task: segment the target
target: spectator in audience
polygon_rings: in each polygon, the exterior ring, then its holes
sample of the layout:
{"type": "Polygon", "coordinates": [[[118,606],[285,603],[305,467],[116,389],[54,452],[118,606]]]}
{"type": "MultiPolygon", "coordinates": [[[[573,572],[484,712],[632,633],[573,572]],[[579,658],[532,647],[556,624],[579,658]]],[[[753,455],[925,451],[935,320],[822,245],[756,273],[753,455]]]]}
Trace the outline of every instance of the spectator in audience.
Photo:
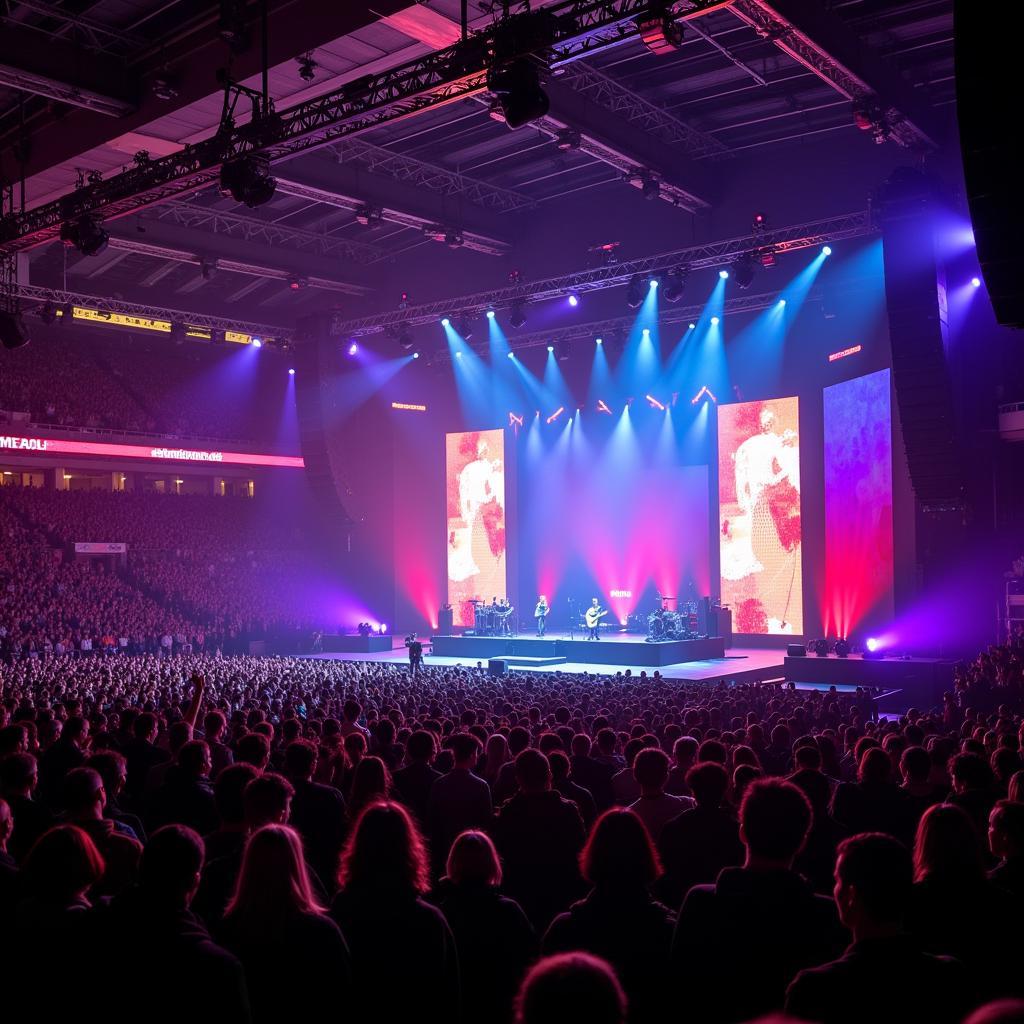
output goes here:
{"type": "Polygon", "coordinates": [[[192,740],[184,744],[178,752],[177,756],[160,787],[153,795],[151,803],[151,816],[154,825],[177,823],[192,828],[201,836],[218,828],[219,820],[214,792],[209,780],[212,764],[211,754],[207,743],[201,740],[192,740]]]}
{"type": "Polygon", "coordinates": [[[838,849],[834,896],[841,920],[854,940],[840,958],[825,965],[801,971],[787,989],[786,1012],[797,1019],[827,1024],[858,1024],[869,1019],[884,1024],[898,1024],[910,1020],[925,1020],[935,1024],[957,1024],[971,1004],[970,984],[966,969],[958,961],[921,952],[913,938],[904,929],[904,919],[911,896],[913,881],[913,859],[904,845],[887,834],[867,832],[843,841],[838,849]]]}
{"type": "Polygon", "coordinates": [[[317,747],[306,740],[293,740],[285,749],[284,763],[285,773],[294,790],[291,805],[290,822],[302,838],[307,860],[319,878],[332,885],[337,874],[338,860],[346,832],[346,808],[343,794],[334,787],[313,781],[317,766],[317,747]]]}
{"type": "Polygon", "coordinates": [[[458,961],[453,935],[441,911],[421,899],[429,887],[429,864],[421,835],[405,808],[394,802],[380,802],[364,808],[345,844],[338,878],[340,890],[330,910],[349,945],[354,975],[358,980],[349,1008],[352,1019],[435,1020],[458,1016],[460,992],[458,961]]]}
{"type": "Polygon", "coordinates": [[[91,755],[84,765],[98,772],[102,780],[106,797],[104,812],[105,816],[127,827],[142,843],[146,842],[146,831],[139,816],[124,809],[120,803],[127,781],[127,762],[123,755],[113,750],[102,750],[91,755]]]}
{"type": "Polygon", "coordinates": [[[626,997],[611,966],[598,958],[585,953],[572,952],[546,958],[533,967],[523,981],[516,1003],[515,1024],[559,1024],[571,1020],[585,1021],[589,1024],[625,1024],[627,1007],[626,997]]]}
{"type": "Polygon", "coordinates": [[[305,1019],[319,1015],[323,1008],[334,1002],[350,1003],[352,992],[349,950],[338,926],[315,900],[298,833],[285,825],[267,825],[252,833],[247,843],[234,894],[227,907],[219,934],[225,946],[238,956],[244,968],[247,987],[252,996],[253,1020],[276,1023],[288,1018],[305,1019]]]}
{"type": "Polygon", "coordinates": [[[14,826],[13,814],[7,802],[0,797],[0,919],[5,919],[13,908],[17,896],[18,874],[17,864],[7,849],[14,826]]]}
{"type": "Polygon", "coordinates": [[[434,782],[442,776],[432,765],[436,751],[434,736],[429,730],[421,729],[412,733],[406,745],[406,765],[394,773],[393,780],[396,796],[410,811],[421,828],[426,827],[431,792],[434,782]]]}
{"type": "Polygon", "coordinates": [[[124,745],[123,752],[127,760],[128,776],[126,789],[137,806],[142,800],[149,771],[155,766],[169,760],[169,754],[155,745],[159,727],[159,721],[154,713],[145,711],[135,719],[133,730],[133,738],[124,745]]]}
{"type": "Polygon", "coordinates": [[[35,800],[34,796],[38,782],[37,759],[30,753],[11,753],[0,762],[0,795],[8,804],[14,817],[14,830],[10,839],[9,852],[16,862],[21,862],[39,837],[47,831],[53,821],[52,815],[47,808],[35,800]]]}
{"type": "Polygon", "coordinates": [[[482,831],[465,831],[456,838],[448,857],[446,874],[437,890],[436,899],[453,933],[458,953],[462,992],[463,1018],[468,1021],[506,1022],[510,1020],[513,1002],[521,977],[538,952],[537,937],[521,907],[513,900],[501,895],[502,872],[497,852],[489,836],[482,831]]]}
{"type": "Polygon", "coordinates": [[[693,793],[689,789],[686,779],[689,770],[696,763],[699,746],[698,742],[693,736],[681,736],[675,740],[672,750],[672,764],[665,789],[670,795],[692,797],[693,793]]]}
{"type": "Polygon", "coordinates": [[[908,928],[926,952],[956,957],[972,970],[980,995],[986,998],[1019,994],[1021,987],[1020,975],[1010,965],[1017,962],[1018,948],[1015,936],[1021,909],[1013,896],[987,879],[978,836],[971,820],[961,808],[951,804],[937,804],[924,813],[918,828],[914,853],[915,881],[907,915],[908,928]]]}
{"type": "Polygon", "coordinates": [[[211,762],[210,776],[215,781],[223,769],[234,763],[234,756],[232,750],[222,739],[226,732],[227,724],[223,713],[218,710],[212,710],[205,715],[203,722],[203,736],[210,750],[211,762]]]}
{"type": "Polygon", "coordinates": [[[977,753],[965,752],[957,755],[951,760],[950,769],[953,790],[947,801],[962,809],[973,823],[980,840],[984,838],[988,829],[989,815],[996,799],[993,773],[985,757],[977,753]]]}
{"type": "Polygon", "coordinates": [[[45,801],[55,808],[63,808],[64,794],[63,790],[64,780],[70,771],[83,765],[87,756],[89,728],[87,720],[78,715],[72,715],[63,724],[59,738],[42,755],[39,762],[39,779],[41,795],[45,801]]]}
{"type": "Polygon", "coordinates": [[[440,865],[456,836],[463,831],[484,828],[489,824],[492,812],[490,789],[486,782],[473,773],[481,746],[476,737],[468,733],[457,733],[450,738],[448,745],[454,757],[454,766],[449,772],[434,782],[431,788],[427,814],[428,829],[435,857],[440,865]]]}
{"type": "Polygon", "coordinates": [[[835,791],[831,812],[837,823],[849,834],[865,832],[883,832],[906,842],[910,841],[913,828],[913,814],[908,795],[894,780],[893,762],[888,753],[879,746],[865,748],[860,757],[856,783],[841,783],[835,791]]]}
{"type": "Polygon", "coordinates": [[[907,795],[911,812],[911,819],[915,831],[922,815],[934,804],[943,802],[949,787],[933,782],[931,777],[932,760],[927,750],[920,746],[909,746],[902,753],[900,760],[900,771],[903,780],[902,788],[907,795]]]}
{"type": "Polygon", "coordinates": [[[138,886],[117,897],[102,920],[103,955],[118,966],[119,997],[127,1006],[146,1007],[147,1016],[170,1024],[194,1017],[231,1024],[244,1024],[250,1020],[250,1004],[241,963],[213,941],[191,906],[199,887],[204,858],[203,840],[191,829],[173,823],[155,831],[142,854],[138,886]],[[154,990],[153,972],[155,964],[173,981],[154,990]]]}
{"type": "Polygon", "coordinates": [[[545,954],[582,949],[609,961],[620,978],[631,1008],[631,1022],[658,1020],[668,996],[667,977],[675,914],[651,897],[650,890],[662,870],[647,829],[631,809],[612,809],[601,814],[580,857],[582,876],[593,888],[586,898],[574,904],[569,911],[555,918],[544,937],[543,945],[545,954]]]}
{"type": "Polygon", "coordinates": [[[594,745],[587,733],[576,733],[571,740],[571,776],[575,783],[589,792],[594,802],[596,811],[600,812],[611,806],[613,799],[611,782],[615,769],[607,762],[598,760],[593,754],[594,745]]]}
{"type": "Polygon", "coordinates": [[[506,892],[519,902],[538,931],[546,928],[555,914],[567,908],[582,889],[577,860],[584,841],[584,828],[578,808],[551,789],[551,774],[548,760],[540,751],[529,748],[519,753],[515,762],[518,793],[502,806],[494,820],[492,833],[504,864],[506,892]]]}
{"type": "Polygon", "coordinates": [[[575,804],[580,813],[585,828],[589,828],[596,818],[596,805],[591,793],[583,787],[577,784],[571,776],[571,763],[569,758],[563,751],[555,750],[548,755],[549,764],[551,768],[553,789],[565,798],[575,804]]]}
{"type": "Polygon", "coordinates": [[[740,837],[746,848],[744,866],[723,869],[715,884],[694,886],[688,893],[681,908],[673,945],[674,973],[690,999],[690,1012],[704,1021],[739,1022],[782,1008],[786,987],[799,970],[829,961],[843,949],[847,939],[831,900],[817,894],[793,869],[793,863],[805,841],[811,825],[811,807],[800,789],[783,780],[758,780],[749,785],[740,809],[740,837]]]}
{"type": "Polygon", "coordinates": [[[660,898],[670,907],[679,908],[692,885],[714,883],[722,869],[743,864],[744,848],[739,837],[739,827],[733,812],[725,803],[729,780],[726,770],[712,761],[691,766],[686,779],[686,787],[697,804],[669,821],[662,830],[658,845],[664,870],[657,889],[660,898]]]}
{"type": "Polygon", "coordinates": [[[988,837],[991,853],[998,863],[989,873],[989,879],[1002,889],[1010,893],[1018,900],[1024,899],[1024,804],[1004,800],[997,802],[990,815],[988,837]]]}
{"type": "Polygon", "coordinates": [[[638,751],[633,764],[633,774],[641,790],[639,798],[629,806],[640,819],[654,842],[659,842],[665,824],[684,812],[693,808],[695,803],[692,797],[672,796],[664,791],[669,772],[669,760],[662,750],[650,748],[638,751]]]}

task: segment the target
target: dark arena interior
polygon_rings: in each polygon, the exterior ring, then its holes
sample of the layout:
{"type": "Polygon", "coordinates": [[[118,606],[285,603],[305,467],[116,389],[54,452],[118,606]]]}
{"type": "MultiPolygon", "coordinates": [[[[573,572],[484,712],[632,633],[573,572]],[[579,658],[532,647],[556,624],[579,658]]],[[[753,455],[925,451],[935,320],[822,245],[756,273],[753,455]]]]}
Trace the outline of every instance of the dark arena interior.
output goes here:
{"type": "Polygon", "coordinates": [[[1024,243],[1017,36],[1007,7],[961,0],[0,0],[0,1018],[16,1022],[125,1017],[142,1022],[444,1024],[1024,1024],[1024,243]]]}

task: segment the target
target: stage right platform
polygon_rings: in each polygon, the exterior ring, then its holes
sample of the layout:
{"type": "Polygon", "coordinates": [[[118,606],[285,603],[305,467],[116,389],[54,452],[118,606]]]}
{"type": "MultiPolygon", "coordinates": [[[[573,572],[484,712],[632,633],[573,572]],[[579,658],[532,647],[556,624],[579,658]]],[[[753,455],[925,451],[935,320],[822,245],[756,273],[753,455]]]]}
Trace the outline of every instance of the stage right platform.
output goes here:
{"type": "Polygon", "coordinates": [[[562,635],[549,635],[543,638],[520,637],[436,636],[431,639],[433,656],[486,660],[503,658],[558,659],[565,662],[595,665],[628,665],[646,667],[661,667],[689,662],[725,658],[725,638],[705,638],[690,640],[647,642],[638,635],[609,633],[597,641],[573,638],[562,635]]]}
{"type": "Polygon", "coordinates": [[[802,684],[834,685],[839,687],[870,686],[898,695],[898,703],[904,711],[910,707],[929,708],[941,704],[943,693],[953,688],[953,661],[930,658],[865,658],[857,654],[842,659],[831,654],[826,657],[784,657],[784,670],[787,681],[802,684]]]}

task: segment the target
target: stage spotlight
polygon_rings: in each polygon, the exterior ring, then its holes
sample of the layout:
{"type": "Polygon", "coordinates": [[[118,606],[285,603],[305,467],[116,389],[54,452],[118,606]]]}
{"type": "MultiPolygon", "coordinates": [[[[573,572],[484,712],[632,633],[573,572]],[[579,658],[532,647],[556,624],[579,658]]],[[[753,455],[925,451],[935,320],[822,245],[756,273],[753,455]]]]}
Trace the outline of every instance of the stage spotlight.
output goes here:
{"type": "Polygon", "coordinates": [[[291,377],[295,375],[295,369],[293,368],[289,368],[288,373],[291,377]]]}
{"type": "Polygon", "coordinates": [[[976,276],[971,278],[971,285],[975,288],[980,288],[982,283],[981,279],[976,276]]]}
{"type": "Polygon", "coordinates": [[[659,56],[674,52],[680,48],[684,38],[682,25],[674,19],[667,9],[653,11],[645,17],[637,20],[636,25],[642,42],[649,52],[659,56]]]}
{"type": "Polygon", "coordinates": [[[272,199],[276,190],[276,180],[270,173],[270,162],[267,156],[260,154],[252,154],[224,163],[221,168],[220,179],[220,191],[222,196],[232,198],[250,208],[255,208],[263,205],[272,199]]]}
{"type": "Polygon", "coordinates": [[[719,277],[724,280],[729,278],[729,271],[725,269],[719,270],[719,277]]]}
{"type": "Polygon", "coordinates": [[[850,655],[851,648],[848,640],[840,638],[836,640],[833,649],[833,651],[838,658],[846,658],[850,655]]]}
{"type": "Polygon", "coordinates": [[[825,657],[828,653],[828,644],[825,639],[820,638],[810,642],[807,646],[808,650],[817,657],[825,657]]]}
{"type": "Polygon", "coordinates": [[[710,323],[713,325],[718,325],[721,319],[717,316],[712,316],[710,319],[710,323]]]}
{"type": "Polygon", "coordinates": [[[352,341],[348,349],[348,354],[353,357],[358,351],[358,344],[354,341],[352,341]]]}
{"type": "Polygon", "coordinates": [[[549,354],[550,354],[554,352],[554,345],[550,344],[546,347],[549,354]]]}
{"type": "Polygon", "coordinates": [[[507,357],[511,360],[515,359],[515,353],[511,351],[507,353],[507,357]]]}
{"type": "Polygon", "coordinates": [[[550,105],[548,96],[542,88],[537,67],[528,59],[521,58],[504,65],[492,67],[487,73],[487,88],[496,97],[502,118],[510,129],[517,129],[548,114],[550,105]]]}
{"type": "Polygon", "coordinates": [[[647,338],[651,337],[650,336],[650,329],[646,328],[645,328],[643,329],[642,330],[642,337],[647,338]]]}
{"type": "Polygon", "coordinates": [[[408,351],[412,349],[414,344],[414,340],[410,329],[407,324],[402,324],[398,327],[397,338],[398,344],[403,350],[408,351]]]}
{"type": "Polygon", "coordinates": [[[415,359],[419,359],[421,354],[417,351],[412,353],[412,358],[415,359]]]}
{"type": "Polygon", "coordinates": [[[651,278],[649,281],[649,288],[655,291],[658,287],[658,282],[657,278],[651,278]]]}
{"type": "Polygon", "coordinates": [[[486,313],[487,319],[494,319],[496,315],[494,309],[489,309],[486,313]]]}
{"type": "Polygon", "coordinates": [[[741,290],[745,290],[749,288],[753,282],[755,274],[755,261],[752,253],[747,253],[738,258],[731,270],[731,274],[734,279],[736,284],[741,290]]]}
{"type": "Polygon", "coordinates": [[[677,303],[683,297],[685,286],[684,271],[672,270],[664,275],[661,282],[660,295],[661,299],[670,304],[677,303]]]}
{"type": "Polygon", "coordinates": [[[40,308],[38,312],[39,319],[45,324],[49,325],[55,322],[57,315],[57,311],[52,302],[46,301],[40,308]]]}
{"type": "Polygon", "coordinates": [[[450,317],[443,317],[440,322],[443,327],[447,327],[450,326],[450,317]]]}
{"type": "Polygon", "coordinates": [[[29,343],[30,337],[24,320],[17,310],[8,311],[0,310],[0,345],[6,349],[11,350],[19,348],[29,343]]]}
{"type": "Polygon", "coordinates": [[[262,339],[258,337],[252,337],[251,342],[252,346],[256,349],[260,349],[262,346],[262,339]]]}
{"type": "Polygon", "coordinates": [[[509,324],[514,329],[521,329],[525,324],[527,320],[524,309],[524,303],[520,301],[515,303],[511,306],[509,317],[509,324]]]}
{"type": "Polygon", "coordinates": [[[824,245],[821,251],[824,256],[830,256],[832,253],[832,248],[828,245],[824,245]]]}
{"type": "Polygon", "coordinates": [[[60,237],[65,246],[74,248],[87,257],[96,255],[105,249],[109,239],[108,233],[88,215],[84,214],[75,221],[66,221],[61,225],[60,237]]]}
{"type": "Polygon", "coordinates": [[[696,328],[696,324],[692,322],[688,324],[688,330],[693,330],[696,328]]]}
{"type": "Polygon", "coordinates": [[[626,298],[627,306],[632,309],[637,309],[642,305],[644,297],[641,287],[639,279],[635,277],[630,280],[627,287],[626,298]]]}
{"type": "Polygon", "coordinates": [[[595,338],[595,344],[599,346],[603,344],[603,339],[599,336],[595,338]]]}
{"type": "Polygon", "coordinates": [[[878,650],[879,644],[878,640],[870,636],[866,641],[866,650],[873,653],[878,650]]]}
{"type": "Polygon", "coordinates": [[[456,331],[467,341],[473,337],[473,327],[472,322],[468,316],[464,315],[456,321],[455,326],[456,331]]]}
{"type": "Polygon", "coordinates": [[[455,354],[457,358],[462,358],[462,352],[461,350],[457,350],[455,354]]]}
{"type": "Polygon", "coordinates": [[[781,297],[778,301],[778,305],[782,307],[785,307],[787,303],[786,304],[786,299],[782,298],[781,297]]]}
{"type": "Polygon", "coordinates": [[[579,303],[579,299],[578,295],[574,293],[570,293],[568,297],[568,302],[571,307],[576,307],[579,303]]]}

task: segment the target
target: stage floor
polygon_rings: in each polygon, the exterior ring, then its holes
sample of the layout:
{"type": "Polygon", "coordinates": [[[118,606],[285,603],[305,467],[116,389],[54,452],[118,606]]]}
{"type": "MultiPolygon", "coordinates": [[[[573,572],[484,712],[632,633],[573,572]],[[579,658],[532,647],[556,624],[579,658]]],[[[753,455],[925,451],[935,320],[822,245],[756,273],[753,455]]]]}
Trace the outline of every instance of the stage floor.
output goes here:
{"type": "MultiPolygon", "coordinates": [[[[666,678],[687,681],[713,683],[720,681],[752,682],[783,679],[784,649],[732,648],[725,650],[725,657],[656,666],[629,663],[629,655],[632,645],[616,646],[622,653],[622,660],[612,663],[602,663],[567,661],[546,665],[509,665],[512,672],[547,672],[590,673],[596,675],[609,675],[630,670],[635,674],[645,670],[650,676],[656,669],[666,678]]],[[[408,664],[407,650],[402,646],[388,653],[350,654],[318,654],[309,657],[357,661],[381,661],[394,664],[408,664]]],[[[487,666],[487,658],[470,656],[434,656],[427,646],[425,663],[430,666],[487,666]]],[[[555,639],[557,635],[548,633],[548,639],[555,639]]]]}

